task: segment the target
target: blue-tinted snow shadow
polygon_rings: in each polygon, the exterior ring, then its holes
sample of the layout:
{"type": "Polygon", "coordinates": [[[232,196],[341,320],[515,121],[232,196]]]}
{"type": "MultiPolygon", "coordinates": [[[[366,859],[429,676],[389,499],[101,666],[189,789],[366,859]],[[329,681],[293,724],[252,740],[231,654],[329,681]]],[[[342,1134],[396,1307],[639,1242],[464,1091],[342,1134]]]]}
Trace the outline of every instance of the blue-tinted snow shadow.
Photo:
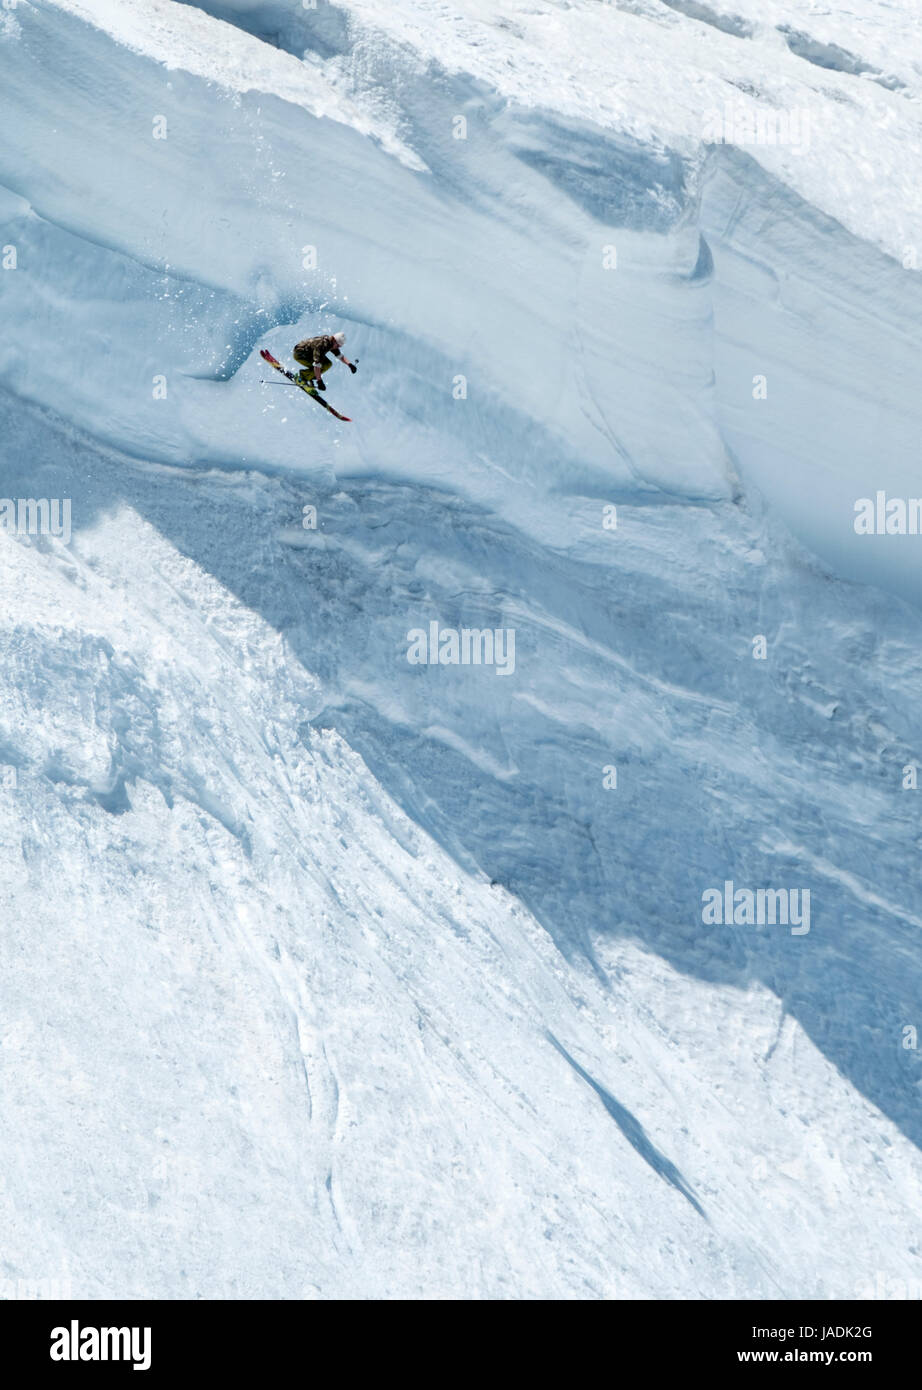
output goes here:
{"type": "MultiPolygon", "coordinates": [[[[121,501],[134,507],[170,541],[285,636],[294,654],[324,683],[325,705],[304,718],[339,731],[396,801],[466,869],[501,884],[530,910],[569,959],[597,963],[594,943],[625,936],[688,976],[741,988],[764,984],[840,1072],[919,1144],[919,1054],[899,1046],[922,993],[922,970],[911,913],[918,885],[913,795],[900,789],[899,768],[913,761],[919,693],[910,673],[898,684],[888,653],[922,638],[918,615],[888,597],[837,583],[777,537],[772,572],[743,563],[744,544],[766,544],[767,532],[737,507],[624,506],[616,564],[601,566],[541,545],[464,499],[415,485],[368,479],[312,494],[321,520],[316,537],[301,530],[304,481],[279,477],[257,487],[252,475],[163,473],[86,445],[33,408],[7,398],[0,496],[73,496],[76,532],[121,501]],[[506,680],[484,670],[409,665],[406,631],[435,617],[444,626],[517,627],[517,671],[506,680]],[[814,895],[811,931],[799,938],[782,928],[704,924],[701,892],[730,876],[740,885],[809,887],[814,895]],[[751,660],[752,631],[770,634],[772,661],[751,660]],[[675,563],[650,566],[659,527],[675,563]],[[887,809],[880,834],[866,820],[871,803],[887,809]],[[854,881],[877,886],[878,901],[855,896],[854,881]],[[602,769],[617,765],[618,789],[603,789],[602,769]],[[830,640],[831,622],[848,612],[841,640],[830,640]],[[888,689],[881,689],[880,660],[889,660],[888,689]]],[[[204,785],[169,788],[223,819],[204,785]]],[[[121,788],[131,801],[133,777],[150,775],[123,758],[121,788]]]]}
{"type": "Polygon", "coordinates": [[[573,1069],[592,1089],[625,1138],[645,1162],[665,1181],[682,1194],[685,1198],[704,1219],[708,1219],[691,1188],[677,1167],[657,1149],[636,1117],[622,1105],[576,1061],[551,1033],[547,1032],[546,1037],[573,1069]]]}

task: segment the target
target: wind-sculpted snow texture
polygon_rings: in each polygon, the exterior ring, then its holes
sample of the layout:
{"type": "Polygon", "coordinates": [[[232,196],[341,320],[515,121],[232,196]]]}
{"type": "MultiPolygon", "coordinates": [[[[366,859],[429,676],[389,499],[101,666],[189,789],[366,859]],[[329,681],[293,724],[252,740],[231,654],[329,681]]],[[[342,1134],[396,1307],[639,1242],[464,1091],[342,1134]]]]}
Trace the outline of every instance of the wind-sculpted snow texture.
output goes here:
{"type": "Polygon", "coordinates": [[[855,500],[917,497],[922,416],[916,368],[922,343],[922,78],[912,50],[913,6],[872,3],[809,18],[789,0],[625,2],[226,0],[22,0],[0,16],[1,211],[0,498],[69,500],[68,527],[0,528],[0,828],[3,1279],[60,1281],[78,1297],[898,1297],[920,1293],[922,910],[915,766],[922,757],[918,535],[855,533],[855,500]],[[328,399],[354,421],[340,425],[262,365],[258,347],[286,362],[298,337],[345,327],[358,375],[333,367],[328,399]],[[788,922],[724,920],[747,893],[782,891],[788,922]],[[494,661],[454,662],[468,629],[490,630],[494,661]]]}

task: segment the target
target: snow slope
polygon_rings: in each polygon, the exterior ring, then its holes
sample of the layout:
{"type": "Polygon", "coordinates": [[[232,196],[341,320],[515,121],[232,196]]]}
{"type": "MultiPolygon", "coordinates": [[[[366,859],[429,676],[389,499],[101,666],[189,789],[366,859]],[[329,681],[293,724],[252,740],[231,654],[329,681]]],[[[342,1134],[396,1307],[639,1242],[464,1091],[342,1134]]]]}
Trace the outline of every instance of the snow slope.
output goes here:
{"type": "Polygon", "coordinates": [[[282,6],[278,3],[24,2],[4,15],[0,111],[21,137],[0,151],[0,207],[18,265],[0,278],[10,335],[0,352],[4,497],[72,497],[74,540],[1,536],[0,762],[16,776],[0,793],[4,914],[4,1174],[5,1278],[69,1277],[77,1294],[173,1297],[835,1297],[922,1287],[912,1216],[919,1202],[919,1053],[902,1045],[920,999],[917,812],[902,770],[919,756],[918,537],[856,537],[851,503],[877,489],[911,495],[921,410],[911,368],[919,338],[919,280],[902,255],[918,227],[918,73],[903,43],[911,11],[874,5],[805,33],[794,8],[502,3],[282,6]],[[298,335],[345,323],[361,372],[332,376],[329,394],[356,422],[342,427],[264,376],[257,345],[285,356],[298,335]],[[811,931],[703,924],[701,892],[724,882],[811,890],[811,931]],[[407,631],[430,624],[515,628],[516,670],[408,664],[407,631]],[[810,109],[810,148],[707,142],[701,117],[733,94],[766,109],[810,109]]]}

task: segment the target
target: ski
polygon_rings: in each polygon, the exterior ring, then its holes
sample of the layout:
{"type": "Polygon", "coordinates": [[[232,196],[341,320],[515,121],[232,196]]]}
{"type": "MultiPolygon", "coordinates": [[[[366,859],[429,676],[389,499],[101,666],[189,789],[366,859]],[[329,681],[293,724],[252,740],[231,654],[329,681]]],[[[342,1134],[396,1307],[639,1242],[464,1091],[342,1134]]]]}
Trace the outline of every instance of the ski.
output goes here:
{"type": "Polygon", "coordinates": [[[320,405],[339,420],[346,422],[351,422],[351,418],[340,413],[327,403],[315,389],[308,386],[298,380],[295,374],[289,371],[265,348],[260,351],[260,356],[286,377],[293,384],[297,386],[316,401],[320,405]]]}

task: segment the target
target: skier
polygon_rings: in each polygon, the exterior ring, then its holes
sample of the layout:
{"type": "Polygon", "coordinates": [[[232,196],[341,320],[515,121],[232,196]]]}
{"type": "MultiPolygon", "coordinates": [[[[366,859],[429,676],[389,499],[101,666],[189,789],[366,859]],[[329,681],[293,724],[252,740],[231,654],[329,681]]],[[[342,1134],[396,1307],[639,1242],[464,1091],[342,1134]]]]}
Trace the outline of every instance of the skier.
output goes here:
{"type": "Polygon", "coordinates": [[[321,375],[333,365],[327,354],[331,353],[345,364],[354,375],[358,368],[346,358],[340,349],[345,340],[345,333],[339,332],[334,334],[322,334],[299,341],[295,346],[292,354],[295,360],[302,365],[302,369],[297,375],[299,381],[321,391],[326,389],[321,375]]]}

